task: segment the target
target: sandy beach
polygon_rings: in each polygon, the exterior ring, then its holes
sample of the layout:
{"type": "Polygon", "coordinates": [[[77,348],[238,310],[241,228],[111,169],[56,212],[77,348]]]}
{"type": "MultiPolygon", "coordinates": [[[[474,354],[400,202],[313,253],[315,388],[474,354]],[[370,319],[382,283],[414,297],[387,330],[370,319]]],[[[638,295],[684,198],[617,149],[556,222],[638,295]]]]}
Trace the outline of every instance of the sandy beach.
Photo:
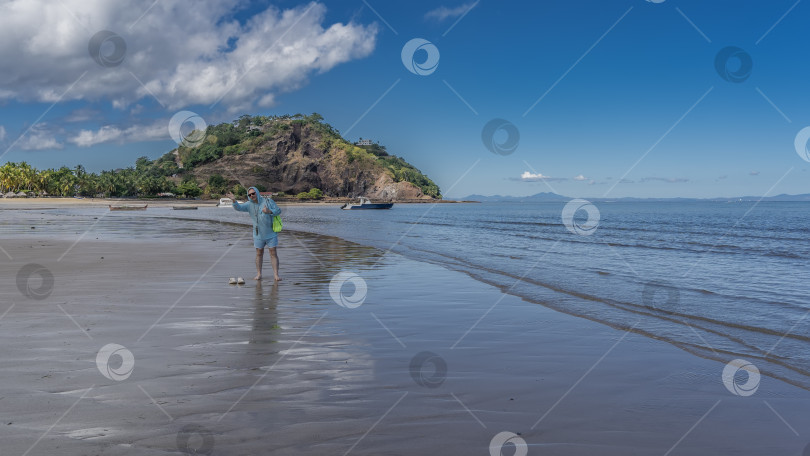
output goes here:
{"type": "Polygon", "coordinates": [[[464,274],[331,237],[282,231],[279,250],[283,282],[254,282],[253,249],[248,228],[218,223],[159,219],[137,214],[102,219],[38,209],[18,212],[21,202],[4,203],[0,219],[0,253],[4,272],[0,277],[0,336],[2,340],[0,395],[4,454],[124,455],[197,454],[360,455],[486,454],[573,455],[802,454],[808,444],[810,392],[763,375],[753,394],[733,394],[723,382],[724,363],[697,357],[663,342],[561,313],[522,300],[464,274]],[[229,276],[248,279],[244,286],[227,285],[229,276]],[[336,287],[335,276],[353,282],[336,287]],[[502,452],[490,445],[505,440],[502,452]]]}
{"type": "MultiPolygon", "coordinates": [[[[147,199],[123,198],[63,198],[59,197],[37,198],[0,198],[0,207],[7,208],[36,208],[40,209],[72,207],[107,207],[111,205],[125,205],[140,206],[147,205],[152,208],[187,207],[214,207],[218,205],[218,200],[194,199],[175,199],[169,198],[147,199]]],[[[328,198],[324,200],[305,201],[284,199],[277,201],[282,206],[308,207],[315,206],[339,206],[347,202],[356,203],[357,199],[345,198],[328,198]]],[[[422,199],[399,201],[395,204],[476,204],[476,201],[465,201],[422,199]]],[[[239,201],[245,201],[244,197],[239,201]]]]}

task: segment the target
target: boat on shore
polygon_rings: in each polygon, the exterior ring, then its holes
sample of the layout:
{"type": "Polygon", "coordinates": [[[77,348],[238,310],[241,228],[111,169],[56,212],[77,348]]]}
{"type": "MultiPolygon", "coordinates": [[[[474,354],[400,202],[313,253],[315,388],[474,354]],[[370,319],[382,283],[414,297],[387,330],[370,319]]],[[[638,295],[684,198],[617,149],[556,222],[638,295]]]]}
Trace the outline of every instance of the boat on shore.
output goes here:
{"type": "Polygon", "coordinates": [[[389,209],[393,206],[394,202],[384,203],[373,203],[365,197],[359,197],[359,203],[346,203],[340,208],[346,210],[369,209],[389,209]]]}
{"type": "Polygon", "coordinates": [[[116,205],[118,206],[109,205],[109,210],[114,211],[127,211],[142,210],[146,210],[148,206],[148,205],[139,206],[125,205],[116,205]]]}
{"type": "Polygon", "coordinates": [[[234,201],[229,198],[220,198],[219,202],[217,206],[221,208],[228,207],[228,208],[232,207],[233,202],[234,201]]]}

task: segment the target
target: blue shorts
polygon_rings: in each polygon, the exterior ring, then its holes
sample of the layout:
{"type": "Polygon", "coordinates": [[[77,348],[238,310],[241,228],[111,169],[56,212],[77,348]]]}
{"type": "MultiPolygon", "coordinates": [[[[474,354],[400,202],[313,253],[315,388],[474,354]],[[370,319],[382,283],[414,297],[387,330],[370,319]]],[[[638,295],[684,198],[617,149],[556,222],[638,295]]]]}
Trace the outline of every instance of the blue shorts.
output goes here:
{"type": "Polygon", "coordinates": [[[276,247],[278,244],[278,236],[274,236],[267,239],[258,239],[254,238],[254,248],[261,249],[265,247],[272,248],[276,247]]]}

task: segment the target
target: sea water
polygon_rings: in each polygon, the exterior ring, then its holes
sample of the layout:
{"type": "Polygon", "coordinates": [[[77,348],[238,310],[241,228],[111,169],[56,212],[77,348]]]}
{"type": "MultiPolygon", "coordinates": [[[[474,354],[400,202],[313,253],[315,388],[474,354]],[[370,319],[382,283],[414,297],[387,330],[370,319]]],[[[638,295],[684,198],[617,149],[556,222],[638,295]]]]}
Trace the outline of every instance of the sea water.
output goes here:
{"type": "MultiPolygon", "coordinates": [[[[285,213],[285,228],[332,235],[458,270],[521,297],[558,310],[667,341],[697,354],[727,362],[739,357],[748,360],[764,372],[810,388],[810,202],[596,202],[599,219],[585,235],[568,229],[563,218],[564,203],[399,204],[386,211],[342,211],[330,206],[291,206],[285,213]]],[[[586,211],[578,211],[574,223],[585,224],[586,211]]]]}

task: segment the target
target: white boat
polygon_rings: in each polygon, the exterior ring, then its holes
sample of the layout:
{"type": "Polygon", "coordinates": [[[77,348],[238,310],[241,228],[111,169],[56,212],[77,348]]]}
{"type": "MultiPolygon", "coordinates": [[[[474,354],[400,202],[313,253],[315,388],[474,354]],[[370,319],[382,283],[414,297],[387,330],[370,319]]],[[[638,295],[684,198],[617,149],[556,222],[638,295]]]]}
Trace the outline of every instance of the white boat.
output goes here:
{"type": "Polygon", "coordinates": [[[393,206],[393,202],[385,203],[371,203],[368,199],[364,197],[359,197],[359,204],[346,203],[340,208],[345,210],[368,209],[389,209],[393,206]]]}
{"type": "Polygon", "coordinates": [[[221,208],[225,207],[229,207],[228,208],[232,207],[233,202],[234,201],[229,198],[220,198],[219,202],[217,206],[221,208]]]}

